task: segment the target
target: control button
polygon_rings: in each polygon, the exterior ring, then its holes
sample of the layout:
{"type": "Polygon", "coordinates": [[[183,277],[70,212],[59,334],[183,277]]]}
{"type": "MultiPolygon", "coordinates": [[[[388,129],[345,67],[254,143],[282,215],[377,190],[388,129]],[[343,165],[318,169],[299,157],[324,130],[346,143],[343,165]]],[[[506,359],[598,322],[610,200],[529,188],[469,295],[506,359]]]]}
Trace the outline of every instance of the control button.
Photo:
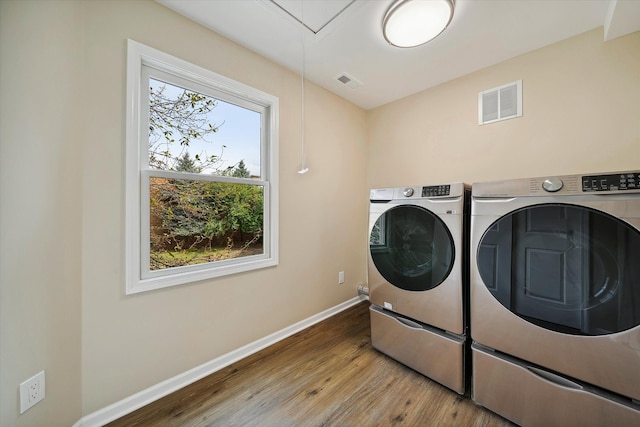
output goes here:
{"type": "Polygon", "coordinates": [[[411,188],[407,188],[403,191],[403,195],[406,197],[410,197],[414,194],[414,190],[411,188]]]}
{"type": "Polygon", "coordinates": [[[542,184],[542,187],[545,191],[550,192],[556,192],[560,190],[563,186],[563,182],[560,179],[556,178],[548,178],[547,180],[546,178],[542,184]]]}

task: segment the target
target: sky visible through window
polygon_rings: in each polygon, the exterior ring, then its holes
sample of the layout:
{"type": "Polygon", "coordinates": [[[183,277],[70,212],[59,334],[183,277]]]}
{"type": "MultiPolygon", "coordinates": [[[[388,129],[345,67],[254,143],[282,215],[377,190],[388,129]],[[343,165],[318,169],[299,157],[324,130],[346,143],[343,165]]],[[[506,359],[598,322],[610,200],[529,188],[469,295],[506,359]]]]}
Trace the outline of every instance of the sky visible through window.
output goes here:
{"type": "MultiPolygon", "coordinates": [[[[197,153],[203,158],[213,155],[220,156],[222,161],[216,168],[220,170],[236,166],[243,159],[246,169],[250,171],[251,176],[260,176],[261,172],[261,140],[261,120],[260,113],[217,99],[216,106],[207,115],[208,122],[215,126],[219,126],[218,132],[208,136],[206,140],[192,140],[187,149],[192,159],[197,153]]],[[[177,99],[184,89],[161,81],[150,79],[150,85],[159,88],[164,85],[166,87],[164,93],[168,98],[177,99]]],[[[177,141],[166,146],[173,156],[179,157],[184,150],[177,141]]],[[[214,172],[205,169],[203,173],[214,172]]]]}

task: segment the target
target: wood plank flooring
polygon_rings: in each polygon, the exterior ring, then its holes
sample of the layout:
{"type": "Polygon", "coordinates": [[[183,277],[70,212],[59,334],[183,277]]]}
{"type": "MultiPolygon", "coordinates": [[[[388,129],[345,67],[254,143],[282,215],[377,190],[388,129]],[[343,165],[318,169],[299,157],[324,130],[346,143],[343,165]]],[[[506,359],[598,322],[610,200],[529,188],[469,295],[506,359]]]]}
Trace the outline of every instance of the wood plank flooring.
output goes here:
{"type": "Polygon", "coordinates": [[[431,426],[513,426],[510,422],[474,404],[469,398],[461,396],[411,370],[372,348],[370,344],[369,303],[363,302],[271,346],[178,391],[111,423],[109,427],[160,426],[223,427],[240,426],[431,426]]]}

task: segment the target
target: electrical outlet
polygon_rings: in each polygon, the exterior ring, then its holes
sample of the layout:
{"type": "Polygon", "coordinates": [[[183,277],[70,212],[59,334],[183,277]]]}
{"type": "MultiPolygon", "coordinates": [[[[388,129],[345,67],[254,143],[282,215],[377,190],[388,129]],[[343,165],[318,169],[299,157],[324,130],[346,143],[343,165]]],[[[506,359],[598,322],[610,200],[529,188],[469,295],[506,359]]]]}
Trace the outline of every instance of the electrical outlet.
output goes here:
{"type": "Polygon", "coordinates": [[[345,281],[344,271],[340,271],[338,275],[338,284],[343,284],[345,281]]]}
{"type": "Polygon", "coordinates": [[[37,403],[44,399],[45,395],[45,372],[41,370],[41,372],[20,384],[19,391],[20,389],[20,415],[37,403]]]}

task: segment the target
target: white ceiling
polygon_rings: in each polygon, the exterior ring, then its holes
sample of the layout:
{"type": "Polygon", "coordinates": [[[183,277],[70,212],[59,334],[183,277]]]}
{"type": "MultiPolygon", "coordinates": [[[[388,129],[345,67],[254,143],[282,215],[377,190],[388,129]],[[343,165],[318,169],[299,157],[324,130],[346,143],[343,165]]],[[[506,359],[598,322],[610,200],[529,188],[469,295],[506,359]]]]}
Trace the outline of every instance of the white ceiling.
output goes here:
{"type": "Polygon", "coordinates": [[[394,0],[155,0],[167,7],[260,54],[298,73],[304,69],[305,78],[365,109],[371,109],[522,54],[599,27],[604,27],[604,39],[608,40],[640,30],[640,0],[456,0],[454,16],[450,25],[438,38],[422,46],[408,49],[395,48],[385,42],[381,30],[382,17],[394,0]],[[345,73],[362,85],[352,88],[336,79],[345,73]]]}

